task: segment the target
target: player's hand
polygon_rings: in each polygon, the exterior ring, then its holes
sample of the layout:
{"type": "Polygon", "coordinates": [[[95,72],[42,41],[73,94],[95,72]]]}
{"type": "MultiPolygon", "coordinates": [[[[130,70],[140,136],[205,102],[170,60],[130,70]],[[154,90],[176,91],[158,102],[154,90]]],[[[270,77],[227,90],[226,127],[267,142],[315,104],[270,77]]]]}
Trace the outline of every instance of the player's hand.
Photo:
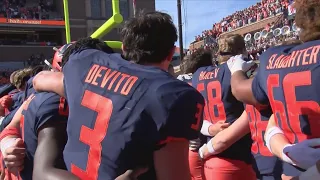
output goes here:
{"type": "Polygon", "coordinates": [[[0,100],[0,103],[2,107],[7,108],[11,107],[13,103],[13,102],[12,98],[8,95],[5,95],[7,96],[3,96],[0,100]]]}
{"type": "Polygon", "coordinates": [[[3,168],[1,171],[0,178],[0,180],[5,180],[5,172],[3,168]]]}
{"type": "Polygon", "coordinates": [[[199,157],[202,159],[206,159],[212,155],[214,154],[210,154],[208,149],[207,144],[203,144],[205,145],[201,146],[201,148],[199,148],[198,154],[199,152],[199,157]]]}
{"type": "Polygon", "coordinates": [[[197,151],[199,148],[201,144],[201,142],[199,138],[198,139],[192,140],[189,141],[189,150],[193,151],[197,151]]]}
{"type": "Polygon", "coordinates": [[[3,157],[4,162],[9,171],[15,174],[16,174],[23,169],[25,153],[24,143],[22,139],[20,138],[11,138],[10,140],[6,139],[7,141],[5,145],[1,141],[1,149],[3,157]]]}
{"type": "Polygon", "coordinates": [[[299,180],[299,177],[282,177],[282,180],[299,180]]]}
{"type": "Polygon", "coordinates": [[[141,175],[147,172],[148,170],[148,168],[146,167],[142,168],[137,168],[133,170],[128,170],[123,174],[117,177],[115,180],[135,180],[141,175]]]}
{"type": "Polygon", "coordinates": [[[225,123],[225,121],[219,121],[209,127],[209,134],[213,136],[215,136],[217,134],[221,131],[229,127],[230,125],[229,123],[225,123]]]}
{"type": "Polygon", "coordinates": [[[282,180],[299,180],[299,177],[294,177],[292,178],[282,178],[282,180]]]}
{"type": "Polygon", "coordinates": [[[200,158],[203,159],[207,158],[208,156],[208,150],[206,144],[205,144],[199,148],[198,153],[200,158]]]}
{"type": "Polygon", "coordinates": [[[252,61],[244,61],[242,55],[236,55],[238,56],[234,56],[230,58],[227,62],[228,67],[231,73],[232,74],[237,71],[241,71],[246,72],[251,69],[251,68],[255,63],[252,61]]]}
{"type": "Polygon", "coordinates": [[[315,138],[317,139],[311,139],[295,144],[291,145],[291,144],[284,147],[282,155],[282,159],[286,162],[290,163],[304,169],[307,169],[312,166],[316,164],[320,159],[320,149],[315,147],[320,145],[320,138],[315,138]]]}

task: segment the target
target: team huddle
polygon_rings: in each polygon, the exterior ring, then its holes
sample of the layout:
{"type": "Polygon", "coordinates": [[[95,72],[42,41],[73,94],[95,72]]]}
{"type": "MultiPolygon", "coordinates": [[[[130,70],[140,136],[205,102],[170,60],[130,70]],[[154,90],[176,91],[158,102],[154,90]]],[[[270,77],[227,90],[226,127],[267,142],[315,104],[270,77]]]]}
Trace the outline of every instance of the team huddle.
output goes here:
{"type": "Polygon", "coordinates": [[[2,157],[1,179],[46,180],[129,180],[133,179],[150,180],[263,180],[294,179],[307,180],[320,179],[320,127],[318,121],[320,114],[318,90],[320,48],[320,13],[320,0],[296,0],[295,5],[297,9],[297,25],[302,29],[300,42],[270,48],[261,55],[259,67],[248,58],[243,37],[239,35],[230,35],[219,38],[218,65],[214,63],[210,52],[199,50],[186,57],[181,64],[184,74],[176,78],[167,71],[175,50],[174,44],[177,40],[177,31],[169,15],[161,12],[151,12],[129,20],[124,25],[121,32],[122,42],[122,54],[116,53],[101,40],[89,38],[83,38],[63,46],[55,52],[51,64],[30,69],[19,70],[11,75],[9,84],[0,90],[0,115],[3,116],[1,125],[0,146],[2,157]]]}

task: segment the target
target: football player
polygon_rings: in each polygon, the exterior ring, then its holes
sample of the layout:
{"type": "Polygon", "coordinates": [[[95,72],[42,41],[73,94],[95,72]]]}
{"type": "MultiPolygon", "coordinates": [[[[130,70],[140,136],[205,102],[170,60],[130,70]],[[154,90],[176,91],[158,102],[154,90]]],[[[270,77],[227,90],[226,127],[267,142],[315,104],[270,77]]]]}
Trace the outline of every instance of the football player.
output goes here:
{"type": "MultiPolygon", "coordinates": [[[[184,74],[178,76],[177,79],[178,79],[187,83],[190,85],[192,84],[192,75],[198,68],[211,65],[212,63],[212,55],[210,51],[207,51],[203,49],[198,49],[190,55],[186,56],[180,66],[182,71],[184,74]]],[[[199,139],[191,140],[189,143],[189,163],[192,180],[202,180],[203,178],[203,165],[202,161],[199,157],[198,153],[199,147],[200,147],[206,142],[206,138],[204,135],[200,135],[199,139]]],[[[210,128],[213,128],[220,129],[220,127],[214,127],[214,125],[210,128]]]]}
{"type": "MultiPolygon", "coordinates": [[[[256,175],[259,180],[280,180],[282,172],[282,161],[280,160],[271,153],[270,153],[265,144],[263,136],[265,132],[269,119],[272,114],[271,107],[265,106],[255,107],[251,105],[245,105],[245,110],[239,118],[227,129],[222,132],[217,134],[211,141],[212,144],[206,144],[212,146],[214,152],[210,153],[209,154],[208,149],[205,145],[200,150],[200,154],[202,153],[204,157],[209,157],[207,156],[218,154],[222,152],[236,142],[241,138],[251,132],[252,145],[251,150],[255,160],[254,167],[256,175]]],[[[256,72],[254,68],[251,73],[250,71],[247,77],[252,77],[256,72]]]]}
{"type": "Polygon", "coordinates": [[[211,140],[211,144],[207,144],[207,146],[211,145],[214,152],[208,153],[208,147],[204,146],[200,149],[202,154],[205,158],[211,155],[215,155],[221,153],[244,136],[251,132],[251,137],[253,141],[251,151],[255,159],[255,170],[258,180],[280,180],[282,172],[282,161],[276,157],[271,154],[265,145],[263,135],[265,132],[268,121],[272,113],[269,108],[261,107],[258,109],[251,105],[246,105],[246,108],[242,115],[227,129],[219,133],[211,140]]]}
{"type": "Polygon", "coordinates": [[[30,69],[24,69],[18,72],[12,80],[12,82],[15,86],[19,87],[23,86],[23,88],[18,88],[21,89],[12,94],[9,94],[9,96],[4,96],[9,99],[7,100],[10,101],[6,103],[7,105],[6,104],[7,113],[2,122],[0,126],[0,131],[2,131],[11,121],[14,115],[18,109],[22,104],[24,100],[26,100],[29,96],[30,95],[35,92],[33,88],[32,81],[32,77],[43,69],[45,66],[40,65],[30,69]]]}
{"type": "Polygon", "coordinates": [[[2,92],[3,95],[0,100],[0,103],[1,109],[5,109],[5,115],[9,114],[9,112],[13,110],[12,108],[13,102],[18,103],[14,106],[16,107],[17,105],[19,106],[23,103],[20,104],[18,105],[21,96],[20,96],[24,90],[26,82],[30,77],[29,75],[31,71],[32,70],[28,68],[26,69],[18,70],[11,74],[10,79],[11,82],[8,88],[4,88],[6,89],[2,92]],[[17,89],[14,88],[17,87],[17,89]]]}
{"type": "MultiPolygon", "coordinates": [[[[18,111],[15,116],[13,121],[8,128],[13,128],[19,124],[21,129],[20,134],[26,146],[26,151],[25,151],[26,157],[23,165],[24,169],[19,173],[23,180],[33,179],[49,179],[53,178],[66,179],[78,179],[78,178],[65,170],[65,165],[62,156],[62,151],[65,145],[67,137],[66,132],[66,125],[68,113],[68,107],[65,99],[53,93],[41,92],[43,93],[36,93],[30,97],[28,99],[18,111]]],[[[21,168],[21,163],[20,159],[24,153],[20,153],[9,152],[4,155],[6,164],[10,168],[11,172],[15,168],[21,168]],[[13,158],[14,155],[16,159],[13,158]]],[[[128,180],[133,179],[141,173],[145,172],[145,168],[139,168],[135,170],[129,170],[117,178],[117,180],[128,180]]],[[[55,52],[55,57],[53,60],[52,67],[57,70],[61,69],[62,55],[66,49],[65,46],[69,46],[69,44],[60,48],[59,52],[55,52]],[[61,56],[57,57],[57,53],[61,54],[61,56]]],[[[20,151],[25,150],[17,144],[10,147],[13,151],[20,151]]],[[[32,88],[31,84],[26,86],[32,88]]],[[[4,150],[4,152],[8,152],[8,150],[4,150]]]]}
{"type": "Polygon", "coordinates": [[[287,162],[303,168],[302,169],[289,165],[284,166],[284,174],[288,176],[298,176],[302,171],[314,165],[320,157],[320,150],[313,147],[319,146],[320,128],[318,121],[320,114],[318,90],[319,69],[320,49],[320,33],[318,20],[320,16],[318,13],[320,9],[320,1],[316,0],[295,0],[296,12],[296,24],[302,29],[300,37],[304,43],[300,45],[289,45],[273,47],[269,49],[260,56],[261,62],[259,71],[253,80],[247,78],[241,69],[249,65],[240,58],[232,58],[228,61],[228,65],[232,74],[231,82],[233,94],[237,99],[249,104],[266,104],[270,103],[274,114],[269,122],[269,127],[265,134],[266,144],[271,152],[287,162]]]}
{"type": "MultiPolygon", "coordinates": [[[[219,39],[219,53],[218,60],[220,64],[219,66],[215,66],[211,65],[206,67],[199,68],[193,75],[192,84],[205,98],[206,102],[204,119],[209,121],[208,125],[204,124],[202,128],[206,131],[205,135],[215,136],[220,131],[210,132],[210,124],[225,123],[231,124],[239,118],[245,109],[242,102],[238,101],[232,96],[230,82],[231,74],[226,63],[225,62],[232,56],[246,51],[244,39],[239,35],[229,35],[219,39]]],[[[248,134],[240,139],[229,148],[216,156],[213,156],[205,160],[204,169],[205,178],[208,179],[231,180],[244,179],[251,180],[255,180],[256,176],[252,167],[251,142],[250,134],[248,134]]],[[[221,126],[221,130],[225,128],[221,126]]],[[[208,150],[211,152],[212,148],[208,150]]],[[[210,145],[211,141],[208,142],[210,145]]]]}
{"type": "Polygon", "coordinates": [[[15,75],[21,70],[18,70],[14,71],[12,74],[11,72],[10,79],[10,83],[4,85],[0,87],[0,97],[2,97],[8,94],[12,91],[16,89],[16,86],[15,88],[13,81],[14,83],[14,79],[15,75]]]}
{"type": "MultiPolygon", "coordinates": [[[[153,166],[156,173],[151,173],[146,179],[172,180],[181,179],[190,179],[190,173],[188,163],[188,140],[197,139],[202,122],[203,97],[193,88],[187,84],[176,79],[167,72],[175,50],[175,43],[177,39],[176,29],[169,15],[161,12],[151,12],[132,19],[125,23],[121,33],[123,44],[123,56],[115,53],[107,53],[76,43],[67,63],[63,68],[63,74],[58,72],[44,72],[35,77],[34,85],[37,90],[48,91],[53,91],[67,98],[70,107],[67,132],[69,137],[64,152],[64,157],[68,170],[82,179],[94,180],[101,179],[114,179],[128,169],[143,165],[153,166]]],[[[89,42],[98,40],[87,38],[89,42]]]]}
{"type": "MultiPolygon", "coordinates": [[[[16,174],[17,168],[22,171],[19,173],[22,179],[26,180],[37,179],[48,179],[52,178],[52,174],[56,174],[53,176],[60,179],[78,179],[77,177],[65,170],[65,165],[62,156],[62,151],[65,145],[67,138],[66,131],[66,126],[68,114],[68,108],[65,99],[53,93],[42,92],[33,94],[29,97],[17,111],[14,116],[12,121],[1,135],[1,149],[6,165],[10,171],[16,174]],[[10,141],[18,141],[12,137],[18,138],[22,137],[26,147],[25,149],[21,147],[15,147],[14,143],[10,146],[10,141]],[[13,155],[7,152],[13,149],[20,152],[13,155]],[[20,124],[20,130],[16,127],[20,124]],[[23,157],[25,161],[18,161],[22,159],[23,157]]],[[[30,94],[27,91],[34,91],[31,85],[27,83],[25,94],[30,94]]]]}

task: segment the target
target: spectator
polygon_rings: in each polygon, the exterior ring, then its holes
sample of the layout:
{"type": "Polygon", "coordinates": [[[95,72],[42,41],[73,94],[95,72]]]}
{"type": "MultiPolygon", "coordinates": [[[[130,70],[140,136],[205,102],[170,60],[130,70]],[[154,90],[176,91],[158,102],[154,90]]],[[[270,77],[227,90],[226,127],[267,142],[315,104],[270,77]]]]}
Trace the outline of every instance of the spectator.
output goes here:
{"type": "Polygon", "coordinates": [[[50,11],[54,11],[53,4],[48,0],[39,0],[38,4],[34,4],[31,6],[26,7],[26,0],[0,0],[0,17],[12,18],[25,19],[50,19],[50,15],[49,13],[50,11]]]}
{"type": "Polygon", "coordinates": [[[256,5],[252,6],[241,11],[238,11],[231,15],[222,19],[219,23],[214,24],[212,29],[203,31],[202,35],[196,36],[195,41],[197,42],[203,40],[208,37],[218,37],[221,33],[225,32],[229,32],[235,29],[243,26],[249,24],[256,22],[283,12],[288,8],[289,4],[289,0],[262,0],[261,3],[257,3],[256,5]]]}

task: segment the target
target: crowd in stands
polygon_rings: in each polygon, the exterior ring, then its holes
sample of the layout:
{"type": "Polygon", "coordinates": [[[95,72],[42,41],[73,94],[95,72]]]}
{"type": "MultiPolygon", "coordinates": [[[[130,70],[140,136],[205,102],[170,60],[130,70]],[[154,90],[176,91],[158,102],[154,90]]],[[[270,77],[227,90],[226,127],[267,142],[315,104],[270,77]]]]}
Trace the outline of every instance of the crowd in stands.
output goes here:
{"type": "Polygon", "coordinates": [[[12,71],[8,71],[2,70],[4,71],[0,71],[0,86],[4,85],[5,84],[9,83],[10,73],[11,75],[12,71]]]}
{"type": "Polygon", "coordinates": [[[52,19],[52,17],[50,17],[50,12],[52,12],[55,10],[54,5],[52,0],[43,0],[33,1],[36,3],[27,3],[27,0],[0,0],[0,17],[10,18],[25,19],[52,19]]]}
{"type": "Polygon", "coordinates": [[[259,59],[258,56],[264,51],[270,47],[279,45],[283,43],[283,42],[294,41],[299,39],[299,34],[298,30],[295,26],[295,21],[291,22],[284,18],[284,20],[279,22],[279,23],[270,27],[266,27],[264,31],[268,33],[265,37],[261,36],[260,36],[259,40],[254,38],[254,34],[250,34],[253,36],[251,36],[252,38],[248,41],[246,41],[246,45],[248,53],[255,59],[259,59]],[[275,31],[280,31],[281,33],[276,35],[275,31]],[[286,27],[288,31],[284,32],[283,31],[286,27]]]}
{"type": "Polygon", "coordinates": [[[289,5],[292,0],[262,0],[262,1],[252,6],[241,11],[238,11],[231,15],[224,18],[219,22],[214,24],[213,25],[212,29],[203,31],[202,34],[195,37],[195,42],[203,40],[209,37],[214,39],[218,37],[222,33],[231,31],[234,29],[248,25],[278,14],[281,13],[287,13],[289,5]]]}
{"type": "MultiPolygon", "coordinates": [[[[252,59],[259,59],[259,57],[264,51],[270,47],[282,44],[284,42],[290,41],[294,41],[299,39],[299,32],[297,28],[294,21],[290,22],[285,18],[276,24],[269,25],[263,30],[268,33],[266,36],[262,36],[261,34],[259,39],[254,38],[255,34],[253,32],[251,35],[251,39],[246,40],[246,47],[248,52],[252,59]],[[279,35],[275,35],[274,31],[277,29],[277,31],[282,30],[284,30],[285,25],[288,30],[286,34],[282,31],[279,35]]],[[[208,38],[205,40],[205,44],[204,49],[209,49],[213,51],[213,54],[217,53],[218,48],[218,44],[217,42],[218,38],[214,39],[215,38],[208,38]]],[[[189,50],[189,54],[193,53],[189,50]]],[[[263,31],[261,31],[257,33],[261,33],[263,31]]]]}
{"type": "MultiPolygon", "coordinates": [[[[46,59],[44,55],[42,54],[32,54],[30,57],[30,58],[23,62],[24,67],[34,67],[40,65],[44,65],[44,60],[46,59]]],[[[0,70],[0,86],[4,85],[5,84],[9,83],[9,79],[11,74],[14,70],[18,70],[13,67],[13,68],[8,69],[4,69],[0,70]]]]}
{"type": "MultiPolygon", "coordinates": [[[[254,33],[252,34],[250,39],[246,41],[247,50],[249,54],[252,59],[259,59],[259,57],[267,48],[281,44],[286,41],[297,40],[299,39],[298,32],[295,26],[295,23],[291,15],[294,16],[295,12],[291,5],[293,1],[291,0],[262,0],[261,3],[257,3],[257,4],[241,11],[236,12],[233,14],[223,19],[221,22],[214,24],[212,29],[203,31],[201,35],[197,36],[193,43],[203,40],[203,48],[212,50],[213,54],[217,53],[218,46],[217,42],[219,38],[220,34],[224,33],[243,26],[248,25],[261,20],[278,14],[283,13],[276,21],[272,23],[267,25],[264,30],[269,36],[262,36],[258,39],[254,39],[254,33]],[[279,35],[275,36],[273,32],[277,29],[284,27],[285,26],[289,27],[287,33],[280,33],[279,35]]],[[[192,53],[192,50],[187,53],[192,53]]]]}
{"type": "Polygon", "coordinates": [[[27,67],[33,67],[38,65],[42,65],[44,64],[45,56],[42,54],[32,54],[29,59],[24,62],[24,66],[27,67]]]}
{"type": "Polygon", "coordinates": [[[30,46],[55,46],[59,45],[55,42],[47,41],[42,41],[38,39],[33,37],[34,38],[30,38],[20,39],[21,38],[11,39],[7,38],[1,39],[0,37],[0,45],[17,45],[30,46]]]}

